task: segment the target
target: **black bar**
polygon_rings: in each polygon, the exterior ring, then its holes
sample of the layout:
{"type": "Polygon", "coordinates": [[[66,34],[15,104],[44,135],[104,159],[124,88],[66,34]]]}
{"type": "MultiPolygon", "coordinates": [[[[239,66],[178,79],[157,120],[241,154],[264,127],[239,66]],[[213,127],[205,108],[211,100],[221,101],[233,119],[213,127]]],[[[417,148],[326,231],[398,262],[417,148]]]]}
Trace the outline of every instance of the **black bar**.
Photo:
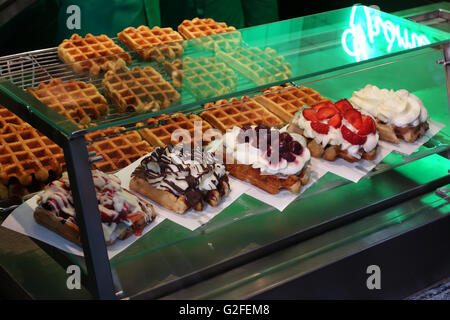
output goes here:
{"type": "Polygon", "coordinates": [[[97,199],[90,166],[88,160],[88,154],[86,146],[86,142],[82,134],[70,140],[63,149],[64,151],[74,204],[77,215],[77,223],[80,229],[81,240],[82,244],[88,272],[88,284],[96,299],[115,299],[115,293],[109,260],[107,253],[100,216],[97,199]]]}
{"type": "Polygon", "coordinates": [[[361,208],[354,210],[318,225],[312,227],[306,230],[298,232],[264,246],[215,264],[172,281],[139,293],[132,297],[134,299],[153,299],[160,298],[179,290],[215,276],[231,269],[245,264],[296,244],[333,229],[338,228],[362,218],[421,195],[428,193],[435,190],[440,187],[450,183],[450,174],[443,177],[422,185],[413,188],[388,198],[361,208]]]}

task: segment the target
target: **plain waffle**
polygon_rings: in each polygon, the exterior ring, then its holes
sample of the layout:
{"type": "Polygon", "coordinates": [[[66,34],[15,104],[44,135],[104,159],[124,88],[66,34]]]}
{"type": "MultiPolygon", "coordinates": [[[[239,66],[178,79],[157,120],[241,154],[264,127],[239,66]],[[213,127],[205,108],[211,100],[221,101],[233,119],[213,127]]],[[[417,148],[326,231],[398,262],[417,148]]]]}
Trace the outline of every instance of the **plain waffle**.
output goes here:
{"type": "Polygon", "coordinates": [[[93,141],[91,145],[88,146],[88,152],[96,151],[96,156],[101,156],[102,160],[93,163],[91,167],[107,173],[116,171],[125,167],[141,157],[151,152],[152,149],[147,142],[143,141],[140,135],[135,131],[130,131],[118,134],[118,132],[126,130],[124,127],[110,127],[110,128],[93,132],[86,134],[86,141],[93,141]]]}
{"type": "Polygon", "coordinates": [[[172,63],[165,63],[165,71],[172,76],[174,85],[186,87],[197,100],[205,99],[232,92],[235,88],[238,80],[237,76],[232,69],[228,68],[223,62],[219,62],[214,58],[208,58],[202,57],[194,59],[187,57],[181,61],[177,60],[172,63]]]}
{"type": "Polygon", "coordinates": [[[185,20],[178,26],[178,30],[185,39],[196,39],[188,42],[202,49],[214,50],[218,45],[218,47],[229,50],[230,49],[241,43],[241,35],[239,31],[223,22],[217,22],[210,18],[205,19],[195,18],[191,20],[185,20]],[[206,38],[204,36],[212,36],[206,38]]]}
{"type": "Polygon", "coordinates": [[[266,48],[265,50],[255,47],[246,48],[242,47],[238,47],[234,50],[216,50],[216,56],[218,59],[223,61],[229,66],[236,70],[244,76],[258,85],[263,85],[279,81],[286,80],[292,77],[291,65],[285,61],[284,57],[278,55],[276,51],[270,48],[266,48]]]}
{"type": "Polygon", "coordinates": [[[65,39],[58,47],[58,55],[62,61],[73,64],[71,66],[76,72],[81,73],[87,72],[94,76],[98,75],[101,70],[116,70],[125,67],[127,62],[131,63],[132,60],[130,55],[126,52],[111,39],[105,35],[95,36],[88,34],[83,38],[77,34],[73,34],[70,39],[65,39]]]}
{"type": "Polygon", "coordinates": [[[0,131],[4,128],[9,124],[11,124],[21,126],[27,126],[29,125],[12,112],[8,110],[8,109],[1,105],[0,106],[0,131]]]}
{"type": "Polygon", "coordinates": [[[151,67],[148,66],[144,68],[135,67],[130,71],[120,70],[116,72],[112,71],[107,72],[103,81],[106,95],[119,107],[122,112],[129,111],[145,112],[158,110],[167,108],[172,104],[178,102],[181,96],[161,75],[151,67]]]}
{"type": "Polygon", "coordinates": [[[28,186],[32,184],[34,179],[40,182],[47,182],[49,179],[60,176],[64,166],[64,156],[61,148],[30,126],[23,126],[7,125],[0,135],[0,180],[4,185],[8,185],[11,179],[19,181],[21,185],[28,186]]]}
{"type": "Polygon", "coordinates": [[[178,134],[171,136],[178,129],[182,129],[186,131],[178,133],[186,140],[180,142],[189,141],[193,142],[195,121],[199,121],[199,127],[202,131],[197,133],[205,142],[209,142],[209,138],[208,134],[205,134],[208,129],[212,129],[210,124],[208,122],[204,121],[198,116],[193,114],[188,116],[180,113],[178,113],[171,115],[161,115],[157,117],[148,119],[145,123],[137,124],[140,126],[151,126],[138,131],[147,142],[154,147],[165,147],[169,143],[176,144],[181,141],[176,140],[178,134]]]}
{"type": "Polygon", "coordinates": [[[91,119],[98,119],[100,116],[108,113],[108,105],[106,99],[102,96],[94,85],[79,81],[71,80],[64,82],[59,78],[51,80],[48,84],[41,82],[37,88],[27,88],[28,92],[52,109],[67,118],[82,125],[86,125],[90,123],[91,119]]]}
{"type": "Polygon", "coordinates": [[[275,86],[264,91],[264,95],[260,95],[253,98],[285,122],[289,122],[300,108],[305,105],[311,107],[319,103],[329,101],[329,99],[322,96],[316,91],[307,87],[301,87],[291,86],[287,87],[279,86],[275,86]]]}
{"type": "Polygon", "coordinates": [[[235,126],[241,127],[245,125],[262,125],[275,126],[283,123],[276,115],[275,115],[270,112],[253,99],[244,96],[240,99],[233,98],[229,100],[224,99],[205,105],[205,110],[201,115],[201,117],[207,120],[214,127],[224,132],[229,129],[231,129],[235,126]]]}
{"type": "Polygon", "coordinates": [[[158,62],[162,62],[167,59],[172,60],[183,55],[183,51],[184,51],[182,43],[183,39],[182,36],[171,28],[161,28],[156,26],[151,29],[147,26],[141,26],[137,28],[129,27],[118,34],[119,39],[131,50],[135,51],[142,60],[157,60],[158,62]]]}

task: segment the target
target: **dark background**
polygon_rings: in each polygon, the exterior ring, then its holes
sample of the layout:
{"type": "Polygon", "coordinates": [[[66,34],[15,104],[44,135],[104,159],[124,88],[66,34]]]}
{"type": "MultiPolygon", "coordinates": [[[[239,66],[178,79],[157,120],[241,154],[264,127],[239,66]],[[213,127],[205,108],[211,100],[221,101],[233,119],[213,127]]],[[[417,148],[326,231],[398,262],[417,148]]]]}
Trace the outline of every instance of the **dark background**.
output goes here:
{"type": "MultiPolygon", "coordinates": [[[[22,12],[4,26],[0,26],[0,56],[33,50],[58,46],[61,40],[57,35],[57,27],[56,18],[58,11],[57,0],[47,0],[44,5],[35,10],[30,10],[22,12]]],[[[389,12],[393,12],[443,1],[423,0],[369,1],[347,0],[326,0],[328,1],[314,0],[305,1],[297,0],[278,0],[278,14],[280,20],[309,15],[351,6],[356,3],[360,3],[366,5],[378,5],[382,11],[389,12]]],[[[171,2],[167,0],[161,0],[161,26],[176,28],[181,21],[177,21],[170,19],[172,8],[170,7],[171,2]]],[[[185,19],[190,19],[198,15],[191,13],[187,9],[185,19]]]]}

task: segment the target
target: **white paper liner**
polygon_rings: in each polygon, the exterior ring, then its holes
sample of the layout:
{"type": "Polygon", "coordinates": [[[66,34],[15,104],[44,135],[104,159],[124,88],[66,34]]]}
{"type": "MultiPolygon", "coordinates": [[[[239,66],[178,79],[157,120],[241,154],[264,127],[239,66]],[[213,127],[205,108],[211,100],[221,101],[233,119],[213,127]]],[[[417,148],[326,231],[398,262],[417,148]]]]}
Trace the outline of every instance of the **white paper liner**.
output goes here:
{"type": "Polygon", "coordinates": [[[441,130],[445,127],[445,125],[435,121],[431,119],[428,120],[429,128],[424,135],[411,144],[402,140],[397,144],[384,141],[379,141],[379,145],[409,156],[410,155],[429,140],[441,130]]]}
{"type": "Polygon", "coordinates": [[[308,168],[308,173],[310,176],[309,182],[304,186],[301,187],[299,194],[294,194],[287,190],[282,190],[277,194],[273,195],[261,189],[246,182],[233,178],[233,180],[237,181],[247,187],[247,191],[245,193],[263,202],[272,206],[280,211],[282,211],[290,204],[301,194],[303,193],[323,176],[327,171],[319,165],[318,159],[311,158],[310,164],[308,168]]]}
{"type": "MultiPolygon", "coordinates": [[[[153,205],[157,213],[182,226],[190,230],[194,230],[210,221],[213,218],[230,205],[241,195],[246,191],[246,186],[237,183],[230,178],[230,186],[231,192],[227,197],[223,198],[220,204],[215,208],[205,204],[203,211],[197,211],[190,209],[183,214],[178,214],[170,210],[163,207],[142,195],[131,190],[130,191],[138,195],[153,205]]],[[[120,178],[122,184],[125,188],[129,188],[129,184],[131,179],[131,174],[134,170],[146,156],[144,156],[115,174],[120,178]]]]}
{"type": "MultiPolygon", "coordinates": [[[[2,226],[12,230],[44,242],[57,248],[75,255],[84,256],[82,248],[36,222],[33,216],[34,211],[37,207],[38,194],[21,205],[12,212],[3,223],[2,226]]],[[[124,240],[117,240],[113,245],[107,246],[108,257],[111,259],[124,250],[155,227],[166,218],[158,214],[154,221],[145,227],[141,236],[137,237],[133,235],[124,240]]]]}

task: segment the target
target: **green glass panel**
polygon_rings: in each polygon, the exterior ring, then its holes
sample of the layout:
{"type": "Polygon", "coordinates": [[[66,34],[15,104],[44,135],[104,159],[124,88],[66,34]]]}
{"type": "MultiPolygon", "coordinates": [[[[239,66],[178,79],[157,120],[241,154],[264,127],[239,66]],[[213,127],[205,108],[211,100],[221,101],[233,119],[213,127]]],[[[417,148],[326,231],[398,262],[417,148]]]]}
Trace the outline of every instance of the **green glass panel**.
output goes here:
{"type": "MultiPolygon", "coordinates": [[[[133,58],[130,68],[152,66],[180,95],[172,100],[170,104],[164,104],[164,110],[149,109],[142,113],[121,111],[110,101],[110,114],[92,121],[96,125],[86,130],[92,131],[115,125],[124,125],[134,123],[159,114],[179,112],[196,113],[202,110],[201,104],[211,101],[255,92],[263,88],[291,81],[300,80],[344,69],[352,66],[420,48],[438,45],[449,41],[450,37],[448,33],[435,29],[364,6],[354,7],[243,29],[237,31],[184,41],[183,63],[179,73],[183,74],[181,87],[177,87],[175,82],[161,63],[154,61],[142,61],[136,53],[130,52],[133,58]]],[[[75,73],[66,65],[59,63],[55,51],[49,51],[30,53],[28,59],[38,61],[28,73],[23,74],[24,57],[20,57],[22,66],[16,66],[12,73],[2,70],[3,77],[24,88],[34,86],[53,77],[60,77],[64,80],[75,79],[92,83],[104,94],[103,76],[92,77],[75,73]]],[[[36,103],[35,99],[26,98],[22,96],[20,100],[26,100],[39,115],[68,135],[75,131],[73,125],[57,116],[55,112],[43,112],[43,106],[36,103]]],[[[162,101],[161,94],[150,93],[151,87],[143,97],[144,104],[150,100],[162,101]]],[[[142,86],[138,85],[129,89],[142,98],[142,86]]],[[[6,69],[0,59],[0,68],[6,69]]]]}

